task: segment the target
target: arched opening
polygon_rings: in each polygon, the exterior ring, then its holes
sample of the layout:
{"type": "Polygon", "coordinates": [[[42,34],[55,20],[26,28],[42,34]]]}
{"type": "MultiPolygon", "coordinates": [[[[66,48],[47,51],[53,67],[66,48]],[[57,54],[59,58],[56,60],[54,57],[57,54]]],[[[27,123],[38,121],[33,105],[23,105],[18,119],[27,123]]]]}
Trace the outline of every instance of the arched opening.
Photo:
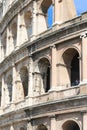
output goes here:
{"type": "Polygon", "coordinates": [[[24,18],[24,19],[26,30],[27,35],[26,36],[26,40],[28,40],[29,39],[31,34],[32,34],[32,16],[31,18],[32,15],[30,11],[29,11],[25,13],[24,18]]]}
{"type": "Polygon", "coordinates": [[[66,80],[66,83],[72,85],[70,86],[75,86],[79,84],[80,78],[80,74],[79,59],[79,54],[77,50],[73,48],[70,48],[66,50],[63,54],[64,69],[65,77],[68,77],[64,80],[66,80]]]}
{"type": "Polygon", "coordinates": [[[44,18],[46,19],[47,27],[51,27],[53,23],[53,9],[52,0],[43,0],[41,4],[41,8],[43,13],[44,13],[44,18]]]}
{"type": "Polygon", "coordinates": [[[17,35],[17,24],[18,23],[14,22],[11,27],[11,33],[13,40],[13,44],[14,48],[13,49],[16,47],[17,35]]]}
{"type": "Polygon", "coordinates": [[[50,64],[48,60],[49,59],[43,58],[39,60],[38,65],[40,73],[40,75],[41,81],[40,79],[41,83],[40,82],[41,85],[41,91],[44,92],[48,92],[50,88],[50,64]]]}
{"type": "Polygon", "coordinates": [[[7,36],[7,32],[4,32],[2,36],[1,43],[2,41],[3,53],[3,57],[7,56],[6,55],[6,42],[7,36]]]}
{"type": "Polygon", "coordinates": [[[79,84],[79,78],[80,80],[79,75],[79,57],[78,59],[79,55],[80,54],[76,53],[71,62],[71,86],[74,86],[79,84]]]}
{"type": "Polygon", "coordinates": [[[50,88],[50,67],[47,67],[47,77],[46,84],[46,88],[45,92],[49,92],[48,91],[50,88]]]}
{"type": "Polygon", "coordinates": [[[8,95],[9,101],[12,101],[12,81],[13,83],[12,75],[9,75],[7,78],[7,83],[8,95]]]}
{"type": "Polygon", "coordinates": [[[53,5],[50,5],[50,6],[47,11],[47,20],[48,28],[52,27],[53,21],[53,5]]]}
{"type": "Polygon", "coordinates": [[[72,121],[68,121],[64,123],[62,127],[63,129],[64,130],[80,130],[80,128],[78,124],[74,121],[70,120],[72,121]]]}
{"type": "Polygon", "coordinates": [[[20,71],[20,75],[23,89],[24,95],[24,97],[28,96],[28,72],[27,67],[22,67],[20,71]]]}
{"type": "Polygon", "coordinates": [[[20,130],[26,130],[26,128],[25,127],[21,127],[20,130]]]}
{"type": "Polygon", "coordinates": [[[36,130],[48,130],[46,126],[42,124],[40,124],[37,128],[36,130]]]}

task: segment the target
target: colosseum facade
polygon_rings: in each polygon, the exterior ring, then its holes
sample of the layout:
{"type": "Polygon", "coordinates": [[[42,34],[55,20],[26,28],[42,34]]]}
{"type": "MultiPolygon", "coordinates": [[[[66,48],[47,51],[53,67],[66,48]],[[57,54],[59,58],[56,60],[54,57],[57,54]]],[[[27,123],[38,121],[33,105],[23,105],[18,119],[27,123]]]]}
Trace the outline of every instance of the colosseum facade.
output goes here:
{"type": "Polygon", "coordinates": [[[76,15],[75,5],[73,0],[0,0],[0,130],[87,130],[87,124],[86,126],[87,118],[87,49],[87,14],[86,12],[79,16],[76,15]],[[52,10],[53,18],[53,23],[51,28],[48,27],[48,17],[49,19],[48,10],[52,5],[53,12],[52,10]]]}

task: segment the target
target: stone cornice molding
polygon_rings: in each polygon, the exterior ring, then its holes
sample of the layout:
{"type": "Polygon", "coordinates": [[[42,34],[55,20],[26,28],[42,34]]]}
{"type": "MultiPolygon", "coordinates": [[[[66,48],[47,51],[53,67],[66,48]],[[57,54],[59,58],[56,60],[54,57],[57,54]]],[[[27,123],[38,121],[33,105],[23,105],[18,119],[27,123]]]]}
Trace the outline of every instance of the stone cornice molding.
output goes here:
{"type": "Polygon", "coordinates": [[[0,63],[0,68],[1,66],[2,70],[0,70],[0,75],[1,75],[8,70],[12,68],[13,68],[14,65],[22,61],[23,59],[28,58],[28,54],[26,55],[24,54],[21,59],[19,56],[19,60],[18,58],[15,62],[16,55],[21,54],[19,53],[26,52],[26,49],[27,48],[21,48],[13,52],[0,63]],[[25,50],[25,51],[24,51],[24,50],[25,50]]]}
{"type": "MultiPolygon", "coordinates": [[[[32,41],[28,41],[21,46],[16,50],[15,50],[7,57],[0,63],[0,67],[4,66],[7,60],[9,62],[12,58],[17,57],[15,56],[22,52],[26,49],[28,52],[28,56],[32,56],[38,52],[39,50],[39,52],[43,50],[49,48],[49,50],[51,45],[55,45],[57,46],[58,44],[62,44],[64,42],[70,42],[68,41],[73,40],[74,43],[75,41],[75,40],[79,42],[80,41],[81,41],[80,37],[81,33],[86,32],[87,28],[86,30],[87,21],[87,19],[85,23],[81,23],[82,26],[83,24],[85,25],[80,28],[80,25],[76,24],[74,24],[70,26],[63,28],[62,28],[58,30],[57,29],[55,30],[54,31],[55,27],[51,29],[46,31],[44,34],[43,33],[41,34],[38,36],[38,38],[32,41]],[[41,35],[43,34],[43,36],[41,35]],[[28,47],[28,51],[27,49],[28,47]],[[31,49],[32,47],[32,51],[31,49]]],[[[19,61],[21,61],[20,58],[19,61]]]]}

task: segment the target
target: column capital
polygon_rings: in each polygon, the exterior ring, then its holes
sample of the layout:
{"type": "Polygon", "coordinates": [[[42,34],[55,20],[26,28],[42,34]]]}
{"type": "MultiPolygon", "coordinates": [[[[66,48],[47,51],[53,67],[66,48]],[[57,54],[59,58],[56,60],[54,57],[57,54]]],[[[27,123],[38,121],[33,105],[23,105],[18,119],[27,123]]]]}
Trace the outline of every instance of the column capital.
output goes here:
{"type": "Polygon", "coordinates": [[[54,44],[52,45],[50,45],[50,49],[55,48],[56,48],[56,45],[54,44]]]}
{"type": "Polygon", "coordinates": [[[84,111],[80,111],[81,114],[87,114],[87,110],[82,110],[84,111]]]}
{"type": "Polygon", "coordinates": [[[55,118],[57,116],[54,114],[47,116],[50,118],[55,118]]]}
{"type": "Polygon", "coordinates": [[[32,53],[29,53],[29,58],[32,58],[32,53]]]}
{"type": "Polygon", "coordinates": [[[29,48],[28,49],[28,54],[29,58],[32,58],[33,50],[32,52],[33,48],[31,47],[29,48]]]}
{"type": "Polygon", "coordinates": [[[86,38],[87,36],[87,31],[83,32],[80,36],[80,38],[86,38]]]}
{"type": "Polygon", "coordinates": [[[16,63],[12,62],[12,67],[15,67],[15,64],[16,63]]]}
{"type": "Polygon", "coordinates": [[[23,24],[20,24],[19,26],[20,28],[25,27],[27,27],[23,24]]]}

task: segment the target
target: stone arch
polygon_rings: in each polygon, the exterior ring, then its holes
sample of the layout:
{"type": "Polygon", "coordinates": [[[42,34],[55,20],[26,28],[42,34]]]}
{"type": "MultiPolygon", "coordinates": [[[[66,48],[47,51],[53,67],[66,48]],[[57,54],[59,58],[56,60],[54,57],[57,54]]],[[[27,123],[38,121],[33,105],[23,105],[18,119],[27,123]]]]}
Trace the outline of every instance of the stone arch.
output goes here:
{"type": "Polygon", "coordinates": [[[53,21],[53,4],[52,0],[42,0],[39,5],[39,10],[43,15],[43,21],[45,22],[44,25],[46,25],[47,29],[49,26],[49,20],[51,24],[52,27],[53,21]],[[49,9],[50,11],[52,13],[49,13],[49,9]]]}
{"type": "Polygon", "coordinates": [[[40,59],[38,62],[39,71],[41,76],[42,84],[42,89],[45,91],[43,92],[48,92],[50,88],[50,63],[48,59],[44,57],[45,58],[40,59]]]}
{"type": "Polygon", "coordinates": [[[74,48],[70,48],[66,49],[62,55],[63,64],[65,75],[67,78],[66,80],[68,84],[69,83],[71,86],[75,86],[79,84],[80,78],[80,67],[79,58],[80,56],[78,50],[74,48]]]}
{"type": "Polygon", "coordinates": [[[25,130],[25,128],[24,127],[20,127],[20,130],[25,130]]]}
{"type": "Polygon", "coordinates": [[[43,56],[39,58],[38,57],[37,63],[39,63],[39,61],[43,59],[47,59],[51,66],[51,61],[49,57],[50,56],[43,56]]]}
{"type": "Polygon", "coordinates": [[[51,72],[50,61],[45,57],[41,58],[40,58],[37,63],[34,74],[35,87],[36,91],[35,89],[36,93],[41,94],[49,91],[50,87],[50,70],[51,72]]]}
{"type": "Polygon", "coordinates": [[[27,34],[26,39],[28,40],[29,39],[31,34],[32,34],[32,14],[30,10],[28,11],[26,11],[24,15],[24,19],[26,31],[27,34]]]}
{"type": "Polygon", "coordinates": [[[20,130],[25,130],[24,127],[21,127],[20,130]]]}
{"type": "Polygon", "coordinates": [[[20,71],[20,76],[22,84],[23,89],[24,97],[28,96],[28,71],[27,66],[26,68],[25,66],[21,68],[20,71]]]}
{"type": "Polygon", "coordinates": [[[65,130],[80,130],[80,126],[79,125],[76,121],[72,120],[70,120],[66,121],[62,126],[62,129],[65,130]]]}
{"type": "Polygon", "coordinates": [[[42,12],[46,14],[48,9],[52,4],[52,0],[42,0],[40,6],[40,7],[42,10],[42,12]]]}
{"type": "Polygon", "coordinates": [[[48,130],[46,126],[42,124],[38,125],[38,126],[36,130],[48,130]]]}
{"type": "Polygon", "coordinates": [[[61,54],[61,59],[62,61],[62,56],[66,50],[70,49],[74,49],[79,53],[79,57],[81,57],[81,53],[79,49],[77,48],[79,47],[74,46],[70,46],[65,48],[64,48],[61,54]]]}
{"type": "Polygon", "coordinates": [[[11,74],[9,75],[8,75],[7,79],[7,83],[8,95],[9,101],[12,101],[12,85],[13,79],[11,74]]]}

